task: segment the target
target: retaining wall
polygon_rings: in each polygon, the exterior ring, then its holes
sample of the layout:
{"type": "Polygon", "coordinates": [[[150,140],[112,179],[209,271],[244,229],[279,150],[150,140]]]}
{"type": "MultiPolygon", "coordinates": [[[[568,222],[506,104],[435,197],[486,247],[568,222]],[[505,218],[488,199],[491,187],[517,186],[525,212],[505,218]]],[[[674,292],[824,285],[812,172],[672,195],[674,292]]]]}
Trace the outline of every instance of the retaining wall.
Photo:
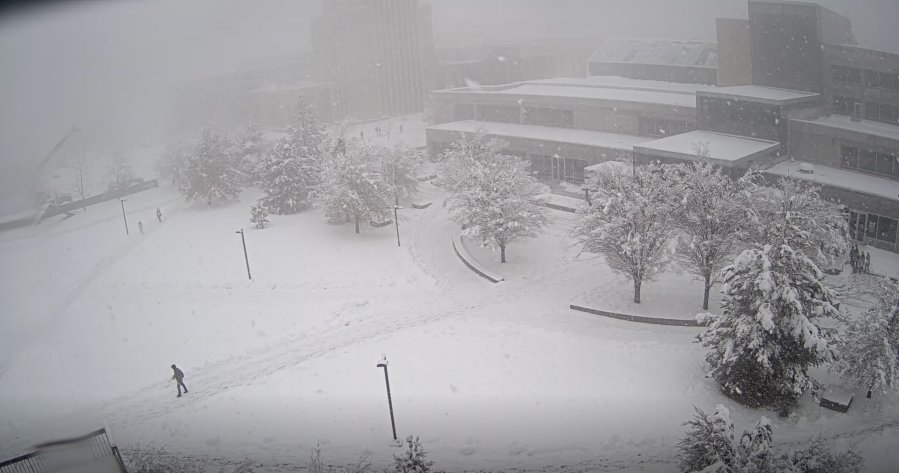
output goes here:
{"type": "Polygon", "coordinates": [[[672,319],[631,315],[601,310],[587,307],[575,304],[570,304],[570,309],[621,320],[633,322],[661,325],[693,327],[700,327],[701,325],[694,320],[672,319]]]}
{"type": "Polygon", "coordinates": [[[453,249],[463,263],[480,276],[493,283],[497,283],[503,281],[504,279],[483,266],[479,263],[467,252],[462,243],[460,234],[454,233],[452,240],[453,249]]]}

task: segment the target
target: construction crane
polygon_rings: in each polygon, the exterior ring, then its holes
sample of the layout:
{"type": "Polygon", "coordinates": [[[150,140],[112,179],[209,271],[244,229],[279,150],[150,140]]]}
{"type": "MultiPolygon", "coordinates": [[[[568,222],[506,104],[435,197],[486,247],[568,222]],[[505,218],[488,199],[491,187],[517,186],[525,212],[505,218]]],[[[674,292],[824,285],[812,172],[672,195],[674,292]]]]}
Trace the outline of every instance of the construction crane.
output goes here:
{"type": "Polygon", "coordinates": [[[58,152],[64,144],[72,135],[81,131],[81,130],[73,126],[72,130],[59,141],[58,143],[51,151],[41,162],[38,166],[35,172],[36,175],[39,176],[43,170],[50,161],[58,152]]]}

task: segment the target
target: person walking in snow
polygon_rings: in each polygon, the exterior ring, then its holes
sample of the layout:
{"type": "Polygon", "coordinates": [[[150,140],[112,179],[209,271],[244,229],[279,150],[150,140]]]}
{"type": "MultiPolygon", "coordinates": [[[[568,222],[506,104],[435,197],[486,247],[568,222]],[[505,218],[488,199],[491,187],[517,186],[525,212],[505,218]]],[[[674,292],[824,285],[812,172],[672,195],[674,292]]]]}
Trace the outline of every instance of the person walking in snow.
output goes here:
{"type": "Polygon", "coordinates": [[[162,213],[160,208],[158,206],[156,210],[156,215],[160,223],[161,223],[162,219],[162,213]]]}
{"type": "Polygon", "coordinates": [[[183,371],[182,371],[174,364],[170,366],[174,370],[174,374],[172,378],[176,380],[178,389],[178,393],[177,397],[181,397],[182,395],[181,391],[181,387],[184,387],[184,393],[188,393],[188,390],[186,386],[183,382],[184,375],[183,371]]]}
{"type": "Polygon", "coordinates": [[[865,271],[866,273],[870,272],[870,252],[868,252],[865,257],[865,271]]]}
{"type": "Polygon", "coordinates": [[[856,269],[857,268],[858,256],[856,252],[856,248],[854,246],[850,249],[849,256],[850,264],[853,273],[857,272],[856,269]]]}
{"type": "Polygon", "coordinates": [[[139,221],[138,224],[141,235],[145,234],[144,233],[144,227],[142,221],[139,221]]]}
{"type": "Polygon", "coordinates": [[[399,132],[402,133],[403,131],[403,124],[400,124],[399,127],[399,132]]]}
{"type": "Polygon", "coordinates": [[[360,139],[364,139],[364,130],[360,130],[360,139]]]}

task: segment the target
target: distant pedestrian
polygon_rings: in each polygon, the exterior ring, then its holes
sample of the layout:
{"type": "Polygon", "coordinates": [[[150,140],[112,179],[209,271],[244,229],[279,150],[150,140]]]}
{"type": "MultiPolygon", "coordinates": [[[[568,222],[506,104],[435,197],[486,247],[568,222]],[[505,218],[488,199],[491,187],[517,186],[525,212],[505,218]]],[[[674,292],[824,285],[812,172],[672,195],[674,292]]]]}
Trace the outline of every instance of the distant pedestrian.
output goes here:
{"type": "Polygon", "coordinates": [[[850,251],[849,255],[850,265],[854,274],[856,271],[858,259],[854,248],[853,247],[850,251]]]}
{"type": "Polygon", "coordinates": [[[184,374],[179,368],[178,369],[174,363],[171,367],[174,371],[173,379],[177,382],[178,393],[177,397],[181,397],[182,395],[181,391],[181,387],[184,387],[184,394],[188,393],[188,390],[186,386],[183,382],[184,374]]]}
{"type": "Polygon", "coordinates": [[[144,233],[144,227],[142,221],[139,221],[138,224],[141,235],[145,234],[144,233]]]}
{"type": "Polygon", "coordinates": [[[865,257],[865,273],[870,272],[870,252],[868,252],[865,257]]]}
{"type": "Polygon", "coordinates": [[[378,135],[379,137],[381,133],[380,128],[381,127],[376,126],[375,129],[377,137],[378,135]]]}
{"type": "Polygon", "coordinates": [[[400,124],[399,127],[399,132],[402,133],[403,131],[403,124],[400,124]]]}
{"type": "Polygon", "coordinates": [[[162,213],[160,208],[158,206],[156,210],[156,215],[160,223],[162,222],[162,213]]]}
{"type": "Polygon", "coordinates": [[[360,130],[360,139],[364,139],[364,130],[360,130]]]}

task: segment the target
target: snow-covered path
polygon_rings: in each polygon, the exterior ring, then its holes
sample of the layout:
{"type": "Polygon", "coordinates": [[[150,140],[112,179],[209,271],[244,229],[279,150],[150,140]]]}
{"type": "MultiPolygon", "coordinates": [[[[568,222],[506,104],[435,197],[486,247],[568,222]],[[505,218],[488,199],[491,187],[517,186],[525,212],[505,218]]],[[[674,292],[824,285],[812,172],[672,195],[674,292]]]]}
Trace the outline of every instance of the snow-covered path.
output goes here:
{"type": "MultiPolygon", "coordinates": [[[[510,249],[510,257],[521,263],[504,283],[492,284],[473,274],[454,254],[449,238],[458,228],[448,219],[442,190],[426,183],[417,201],[433,201],[426,210],[402,210],[399,248],[391,228],[355,236],[347,226],[328,226],[316,211],[272,219],[271,228],[250,230],[247,210],[256,195],[248,190],[238,204],[219,209],[179,208],[170,193],[147,194],[147,205],[135,205],[137,214],[166,204],[166,220],[142,237],[126,237],[113,207],[91,215],[93,208],[36,236],[0,242],[0,254],[25,271],[24,281],[4,279],[4,296],[20,302],[23,313],[40,306],[42,317],[30,324],[3,319],[6,340],[20,342],[0,378],[0,455],[7,456],[53,434],[60,418],[73,409],[106,420],[122,444],[153,441],[175,452],[232,460],[251,457],[266,471],[278,471],[278,464],[304,465],[315,442],[320,439],[328,462],[343,465],[366,453],[380,466],[390,457],[389,428],[382,372],[373,367],[380,353],[388,353],[399,435],[421,434],[432,459],[449,471],[516,468],[522,471],[589,471],[594,470],[671,471],[673,448],[695,404],[706,409],[726,400],[703,375],[702,349],[692,342],[698,329],[633,324],[570,311],[568,301],[594,287],[610,290],[608,270],[599,258],[577,259],[561,242],[574,217],[559,211],[551,228],[534,242],[510,249]],[[40,291],[49,297],[36,303],[27,285],[49,267],[33,268],[24,264],[47,247],[68,256],[78,245],[79,257],[62,261],[71,271],[40,291]],[[190,393],[176,400],[168,366],[174,362],[184,369],[190,393]],[[245,227],[254,280],[248,282],[236,230],[245,227]]],[[[816,430],[866,441],[871,455],[891,458],[887,445],[894,435],[882,427],[899,421],[897,403],[860,400],[849,417],[805,405],[804,420],[776,420],[775,436],[782,442],[806,440],[816,430]]],[[[740,429],[771,413],[733,406],[732,415],[740,429]]]]}

